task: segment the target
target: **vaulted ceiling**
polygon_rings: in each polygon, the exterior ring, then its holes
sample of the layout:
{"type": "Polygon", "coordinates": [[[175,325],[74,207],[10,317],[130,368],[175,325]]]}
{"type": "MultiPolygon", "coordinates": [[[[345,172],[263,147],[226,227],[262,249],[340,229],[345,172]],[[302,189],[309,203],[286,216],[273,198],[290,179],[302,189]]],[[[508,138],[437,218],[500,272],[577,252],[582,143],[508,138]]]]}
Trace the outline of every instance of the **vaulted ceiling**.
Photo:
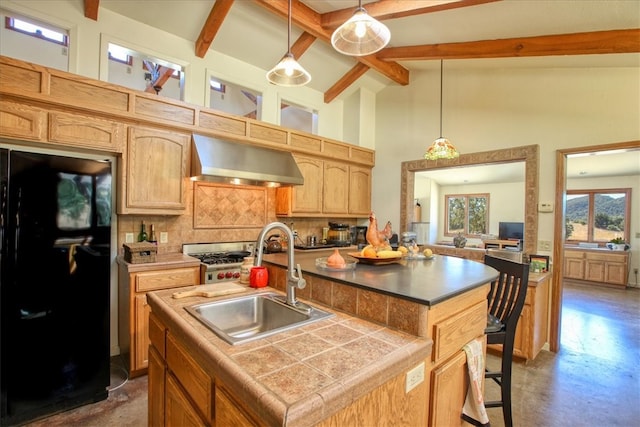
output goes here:
{"type": "MultiPolygon", "coordinates": [[[[391,30],[391,41],[386,48],[375,54],[363,57],[351,57],[340,54],[331,47],[330,38],[333,30],[351,16],[359,3],[355,0],[292,0],[292,53],[312,76],[311,87],[324,93],[325,102],[330,102],[354,84],[366,86],[375,91],[391,84],[410,85],[412,70],[439,70],[439,60],[444,59],[448,66],[497,68],[504,67],[640,67],[640,1],[630,0],[394,0],[363,1],[363,5],[369,14],[384,22],[391,30]]],[[[287,0],[157,0],[135,1],[107,0],[84,0],[86,17],[99,21],[102,8],[192,41],[194,54],[199,57],[214,57],[219,52],[266,70],[274,66],[287,51],[287,0]]]]}

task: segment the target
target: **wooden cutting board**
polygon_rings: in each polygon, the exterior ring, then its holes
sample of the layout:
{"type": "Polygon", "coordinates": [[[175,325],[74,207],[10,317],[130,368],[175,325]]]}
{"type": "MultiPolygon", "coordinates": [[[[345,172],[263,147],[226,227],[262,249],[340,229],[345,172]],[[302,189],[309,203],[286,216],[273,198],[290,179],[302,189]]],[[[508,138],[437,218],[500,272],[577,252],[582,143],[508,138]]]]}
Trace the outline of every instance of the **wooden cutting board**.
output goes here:
{"type": "Polygon", "coordinates": [[[246,291],[248,287],[240,285],[234,282],[225,282],[221,283],[217,283],[213,284],[201,285],[191,290],[172,293],[172,298],[182,298],[194,296],[211,297],[221,296],[246,291]]]}

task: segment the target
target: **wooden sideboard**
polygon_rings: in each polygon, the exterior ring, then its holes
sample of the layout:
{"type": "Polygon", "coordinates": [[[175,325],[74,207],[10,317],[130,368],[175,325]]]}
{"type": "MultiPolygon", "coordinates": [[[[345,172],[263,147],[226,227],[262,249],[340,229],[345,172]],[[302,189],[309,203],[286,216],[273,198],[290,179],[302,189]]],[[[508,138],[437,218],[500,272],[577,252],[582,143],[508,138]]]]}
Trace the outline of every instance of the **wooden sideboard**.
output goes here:
{"type": "Polygon", "coordinates": [[[565,248],[564,255],[563,278],[601,284],[621,286],[627,287],[628,282],[629,262],[630,252],[626,251],[613,251],[606,249],[597,249],[565,248]]]}

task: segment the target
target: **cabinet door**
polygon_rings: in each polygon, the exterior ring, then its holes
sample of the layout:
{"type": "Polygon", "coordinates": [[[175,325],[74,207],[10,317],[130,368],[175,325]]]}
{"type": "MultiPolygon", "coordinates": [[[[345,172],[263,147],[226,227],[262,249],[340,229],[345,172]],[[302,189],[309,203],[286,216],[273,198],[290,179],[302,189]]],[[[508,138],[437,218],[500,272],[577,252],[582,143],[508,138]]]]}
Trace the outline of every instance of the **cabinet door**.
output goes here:
{"type": "Polygon", "coordinates": [[[120,193],[119,214],[133,214],[140,213],[179,215],[185,211],[184,187],[188,161],[190,135],[180,133],[140,127],[130,127],[126,155],[122,160],[122,181],[123,189],[120,193]]]}
{"type": "Polygon", "coordinates": [[[224,391],[216,386],[215,399],[215,424],[218,426],[229,426],[244,427],[255,426],[258,424],[255,423],[240,409],[238,404],[224,391]]]}
{"type": "Polygon", "coordinates": [[[146,295],[143,294],[134,296],[134,303],[135,307],[134,312],[135,330],[133,347],[133,365],[131,370],[134,371],[147,368],[148,364],[148,350],[150,342],[149,337],[149,324],[148,319],[150,312],[150,308],[147,302],[146,295]]]}
{"type": "Polygon", "coordinates": [[[163,359],[152,345],[149,349],[148,386],[149,390],[155,391],[148,394],[148,426],[164,426],[165,398],[165,374],[166,372],[163,359]]]}
{"type": "Polygon", "coordinates": [[[295,156],[296,162],[304,178],[304,185],[298,186],[293,186],[291,190],[292,197],[291,208],[291,213],[321,213],[322,209],[322,200],[324,175],[323,162],[319,160],[295,156]]]}
{"type": "Polygon", "coordinates": [[[201,426],[207,425],[200,417],[195,409],[182,391],[179,385],[172,375],[166,375],[166,381],[165,418],[167,426],[178,426],[182,427],[201,426]]]}
{"type": "Polygon", "coordinates": [[[350,166],[349,179],[349,214],[356,214],[368,216],[371,210],[371,169],[357,166],[350,166]]]}
{"type": "Polygon", "coordinates": [[[627,266],[625,263],[607,262],[605,263],[604,280],[607,283],[622,285],[627,285],[627,266]]]}
{"type": "Polygon", "coordinates": [[[20,138],[39,141],[45,139],[46,119],[46,115],[45,111],[35,107],[9,102],[2,102],[0,105],[0,136],[20,138]]]}
{"type": "Polygon", "coordinates": [[[469,381],[467,372],[466,355],[464,351],[458,351],[452,358],[432,371],[431,380],[431,405],[429,413],[429,425],[434,427],[445,426],[458,426],[462,425],[461,416],[469,381]]]}
{"type": "Polygon", "coordinates": [[[584,264],[584,280],[603,282],[605,277],[605,265],[604,261],[587,260],[584,264]]]}
{"type": "Polygon", "coordinates": [[[584,260],[582,259],[565,257],[564,264],[564,277],[566,278],[582,280],[584,279],[584,260]]]}
{"type": "Polygon", "coordinates": [[[49,141],[70,145],[88,148],[93,148],[110,152],[123,152],[124,125],[118,122],[74,114],[59,112],[49,112],[49,141]]]}
{"type": "Polygon", "coordinates": [[[349,165],[343,163],[331,162],[325,161],[324,166],[323,201],[322,206],[323,213],[332,214],[346,214],[348,211],[349,189],[349,165]]]}

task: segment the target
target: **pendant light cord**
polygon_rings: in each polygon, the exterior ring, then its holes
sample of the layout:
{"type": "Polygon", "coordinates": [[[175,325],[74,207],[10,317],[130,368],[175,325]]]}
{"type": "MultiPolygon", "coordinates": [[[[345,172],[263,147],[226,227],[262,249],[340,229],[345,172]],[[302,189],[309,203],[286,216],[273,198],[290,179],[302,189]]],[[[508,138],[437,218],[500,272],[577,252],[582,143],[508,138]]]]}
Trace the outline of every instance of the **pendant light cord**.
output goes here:
{"type": "Polygon", "coordinates": [[[443,61],[441,58],[440,81],[440,138],[442,138],[442,116],[443,106],[442,108],[443,102],[443,61]]]}
{"type": "Polygon", "coordinates": [[[292,0],[289,0],[288,5],[288,54],[291,54],[291,40],[290,42],[291,36],[291,26],[292,21],[291,17],[292,13],[292,0]]]}

